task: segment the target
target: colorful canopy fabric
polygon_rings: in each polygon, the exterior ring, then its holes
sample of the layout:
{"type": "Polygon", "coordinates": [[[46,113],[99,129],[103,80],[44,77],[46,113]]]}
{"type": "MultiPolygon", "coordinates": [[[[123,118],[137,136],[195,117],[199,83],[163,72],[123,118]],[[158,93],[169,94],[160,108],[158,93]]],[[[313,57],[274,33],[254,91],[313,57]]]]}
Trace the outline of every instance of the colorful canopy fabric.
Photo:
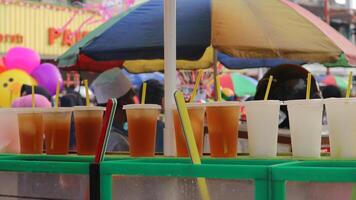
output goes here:
{"type": "MultiPolygon", "coordinates": [[[[221,52],[227,55],[240,58],[284,58],[294,60],[321,62],[335,62],[340,54],[345,53],[347,59],[350,64],[356,64],[356,47],[340,34],[320,19],[298,5],[286,0],[273,0],[263,1],[241,0],[178,0],[177,5],[177,59],[181,61],[177,63],[177,67],[189,69],[202,68],[212,66],[213,57],[208,47],[212,46],[221,52]]],[[[124,66],[135,72],[163,70],[163,48],[163,0],[151,0],[113,18],[92,32],[80,42],[59,58],[59,67],[73,66],[77,63],[79,53],[85,54],[96,61],[125,60],[124,66]],[[135,59],[140,61],[135,63],[135,59]]]]}
{"type": "Polygon", "coordinates": [[[342,77],[338,76],[328,75],[321,78],[321,83],[325,85],[330,85],[337,86],[341,89],[345,90],[347,88],[347,84],[346,80],[342,77]]]}
{"type": "Polygon", "coordinates": [[[242,75],[238,73],[229,73],[220,76],[220,83],[222,88],[228,88],[234,91],[236,95],[236,96],[255,95],[256,91],[256,87],[258,83],[257,80],[254,79],[250,77],[242,75]]]}

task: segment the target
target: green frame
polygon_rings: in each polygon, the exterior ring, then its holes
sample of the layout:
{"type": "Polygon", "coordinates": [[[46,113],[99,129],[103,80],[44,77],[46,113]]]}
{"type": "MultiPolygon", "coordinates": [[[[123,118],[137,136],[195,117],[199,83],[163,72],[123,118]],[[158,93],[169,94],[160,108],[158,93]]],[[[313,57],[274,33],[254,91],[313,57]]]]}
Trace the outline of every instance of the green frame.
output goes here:
{"type": "MultiPolygon", "coordinates": [[[[315,182],[356,182],[356,160],[352,161],[352,160],[347,161],[345,160],[328,160],[301,161],[278,164],[271,167],[271,180],[272,200],[286,200],[286,181],[297,181],[304,182],[308,181],[315,182]]],[[[355,199],[356,195],[354,187],[352,193],[352,199],[355,199]]]]}
{"type": "Polygon", "coordinates": [[[271,198],[270,187],[270,167],[277,164],[288,162],[288,160],[279,159],[269,160],[243,159],[220,159],[204,158],[201,165],[195,165],[191,164],[191,160],[187,158],[156,158],[145,158],[129,160],[113,161],[105,161],[100,166],[100,194],[102,200],[112,200],[112,175],[156,176],[171,177],[184,177],[195,178],[199,177],[223,179],[254,180],[255,190],[254,195],[256,200],[267,200],[271,198]]]}

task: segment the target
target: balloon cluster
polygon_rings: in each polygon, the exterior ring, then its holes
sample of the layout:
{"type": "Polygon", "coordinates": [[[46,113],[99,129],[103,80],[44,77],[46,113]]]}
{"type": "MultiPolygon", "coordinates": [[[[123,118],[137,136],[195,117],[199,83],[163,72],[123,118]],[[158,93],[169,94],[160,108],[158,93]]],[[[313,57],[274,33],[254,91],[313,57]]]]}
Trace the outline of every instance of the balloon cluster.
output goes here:
{"type": "Polygon", "coordinates": [[[39,54],[35,51],[31,49],[22,47],[16,47],[9,50],[2,58],[0,56],[0,95],[1,93],[0,102],[0,107],[7,107],[11,103],[10,101],[14,98],[20,96],[19,88],[24,84],[30,85],[32,84],[40,86],[48,90],[48,92],[53,96],[56,92],[56,87],[59,80],[61,90],[63,86],[63,80],[61,75],[57,67],[50,63],[42,63],[39,54]]]}

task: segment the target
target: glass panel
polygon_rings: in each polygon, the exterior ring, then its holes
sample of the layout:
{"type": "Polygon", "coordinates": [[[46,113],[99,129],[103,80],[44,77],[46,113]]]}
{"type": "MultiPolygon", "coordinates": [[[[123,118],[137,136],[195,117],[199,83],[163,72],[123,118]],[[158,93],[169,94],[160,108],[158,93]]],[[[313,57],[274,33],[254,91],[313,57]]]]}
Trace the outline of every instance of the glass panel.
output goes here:
{"type": "Polygon", "coordinates": [[[353,183],[330,183],[310,182],[287,182],[286,187],[286,200],[299,200],[303,199],[322,200],[347,200],[351,199],[351,196],[353,183]]]}
{"type": "Polygon", "coordinates": [[[33,199],[39,198],[44,199],[59,199],[63,200],[76,199],[83,199],[88,198],[89,194],[89,177],[84,175],[67,175],[57,174],[35,173],[28,173],[6,172],[0,172],[0,199],[33,199]]]}
{"type": "MultiPolygon", "coordinates": [[[[186,178],[162,177],[151,177],[129,176],[113,176],[113,199],[127,200],[138,199],[147,199],[164,200],[168,199],[173,200],[200,200],[199,191],[196,183],[196,179],[186,178]]],[[[227,200],[246,199],[244,200],[254,199],[254,180],[236,180],[214,179],[207,179],[211,200],[220,200],[222,199],[227,200]]]]}

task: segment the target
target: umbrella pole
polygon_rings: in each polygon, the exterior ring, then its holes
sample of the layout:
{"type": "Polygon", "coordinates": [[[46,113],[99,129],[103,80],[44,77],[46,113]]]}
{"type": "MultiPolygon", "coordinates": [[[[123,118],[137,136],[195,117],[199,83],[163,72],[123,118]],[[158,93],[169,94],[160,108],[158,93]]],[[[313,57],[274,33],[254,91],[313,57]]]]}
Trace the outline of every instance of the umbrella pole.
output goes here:
{"type": "Polygon", "coordinates": [[[164,77],[164,88],[165,92],[164,97],[165,119],[164,138],[164,156],[175,156],[175,144],[174,129],[172,109],[175,104],[174,97],[174,93],[176,89],[176,77],[177,79],[176,70],[176,0],[165,0],[164,3],[164,77]]]}
{"type": "Polygon", "coordinates": [[[214,47],[213,56],[213,65],[214,81],[214,94],[215,92],[214,99],[216,101],[218,101],[218,93],[217,82],[218,70],[217,55],[218,54],[216,49],[214,47]]]}

